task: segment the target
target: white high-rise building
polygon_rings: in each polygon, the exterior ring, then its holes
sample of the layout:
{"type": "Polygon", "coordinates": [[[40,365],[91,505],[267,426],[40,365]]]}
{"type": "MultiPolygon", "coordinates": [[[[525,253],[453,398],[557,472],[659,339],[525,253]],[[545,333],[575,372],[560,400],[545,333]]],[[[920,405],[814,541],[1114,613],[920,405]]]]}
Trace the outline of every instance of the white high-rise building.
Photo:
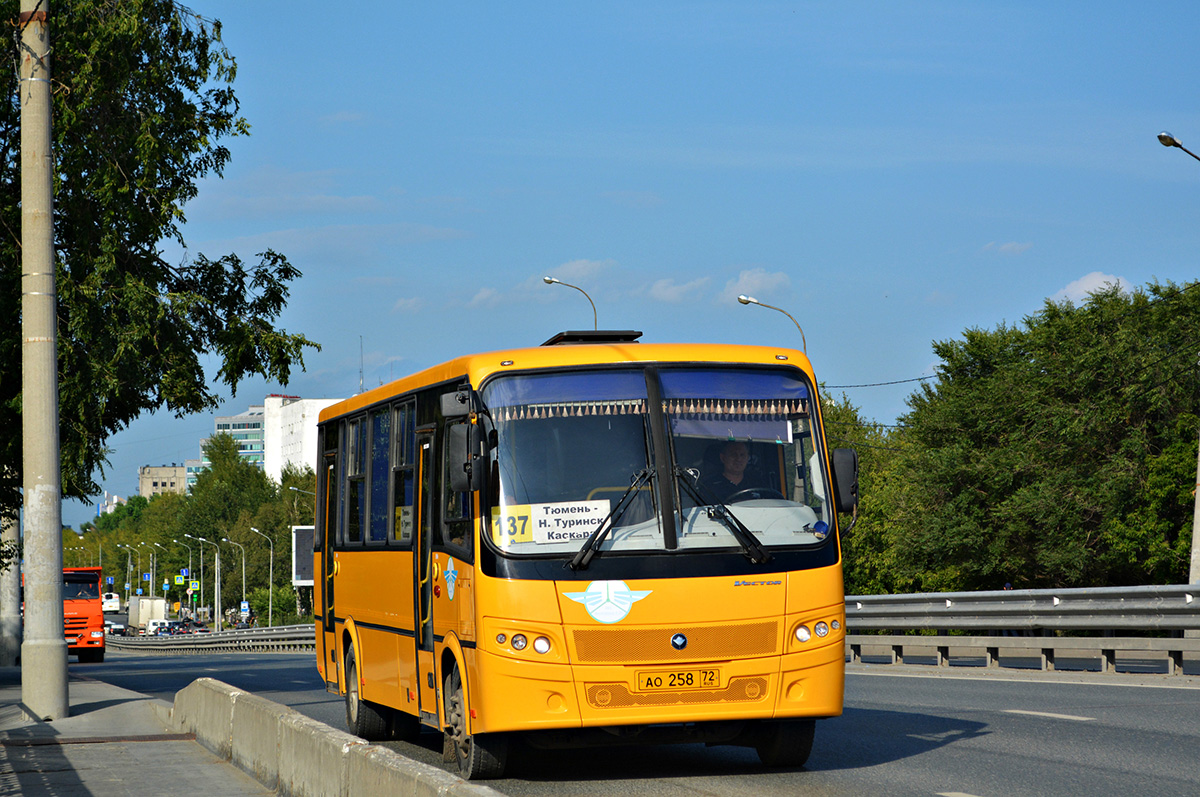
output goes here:
{"type": "Polygon", "coordinates": [[[317,459],[317,421],[320,410],[342,400],[338,398],[320,399],[304,399],[294,396],[273,394],[266,397],[264,404],[264,470],[276,483],[280,481],[284,467],[289,465],[302,470],[305,466],[315,470],[317,459]]]}

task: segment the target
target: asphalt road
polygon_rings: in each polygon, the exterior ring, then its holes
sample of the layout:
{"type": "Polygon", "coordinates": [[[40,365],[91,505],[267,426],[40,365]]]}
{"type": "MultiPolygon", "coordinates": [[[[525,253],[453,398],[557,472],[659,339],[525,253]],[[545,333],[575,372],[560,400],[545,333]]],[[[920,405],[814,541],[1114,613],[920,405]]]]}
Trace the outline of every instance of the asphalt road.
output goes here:
{"type": "MultiPolygon", "coordinates": [[[[1009,673],[932,672],[927,667],[848,667],[844,716],[818,723],[816,742],[807,768],[792,771],[764,770],[751,749],[694,745],[553,751],[517,750],[507,778],[488,785],[509,795],[760,795],[767,793],[810,795],[1089,795],[1200,795],[1200,679],[1126,675],[1108,677],[1009,673]]],[[[345,728],[342,700],[324,691],[310,654],[233,654],[217,656],[140,656],[111,650],[105,664],[70,665],[73,671],[168,700],[196,677],[210,676],[284,704],[338,728],[345,728]]],[[[389,743],[394,750],[441,767],[441,735],[425,732],[417,744],[389,743]]]]}

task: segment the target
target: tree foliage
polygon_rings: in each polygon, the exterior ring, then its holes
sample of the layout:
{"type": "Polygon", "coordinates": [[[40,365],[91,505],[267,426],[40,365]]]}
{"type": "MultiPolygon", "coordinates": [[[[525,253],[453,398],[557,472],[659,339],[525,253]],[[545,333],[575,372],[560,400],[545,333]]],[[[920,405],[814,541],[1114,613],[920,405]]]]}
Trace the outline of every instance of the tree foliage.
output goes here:
{"type": "MultiPolygon", "coordinates": [[[[303,336],[274,328],[288,297],[288,284],[301,275],[283,256],[268,249],[249,264],[233,253],[212,259],[202,254],[169,263],[160,247],[170,240],[184,247],[184,206],[196,196],[201,178],[220,176],[231,155],[222,141],[250,131],[232,88],[237,63],[221,42],[221,23],[204,19],[169,0],[56,0],[51,21],[53,100],[54,191],[63,494],[81,498],[99,491],[91,476],[104,462],[105,440],[144,411],[166,407],[179,415],[215,408],[219,399],[205,373],[202,354],[216,355],[218,380],[235,392],[240,380],[255,373],[286,385],[292,366],[302,366],[302,350],[315,345],[303,336]]],[[[0,240],[0,315],[10,321],[0,329],[0,426],[19,430],[21,401],[19,103],[14,58],[0,59],[0,76],[10,88],[7,101],[0,103],[0,222],[6,234],[0,240]]],[[[21,434],[0,437],[0,512],[19,506],[21,434]]],[[[2,0],[11,35],[16,24],[18,2],[2,0]]]]}
{"type": "Polygon", "coordinates": [[[1200,407],[1200,285],[1153,284],[1128,294],[1112,286],[1093,294],[1081,305],[1050,301],[1020,325],[968,330],[963,339],[937,342],[938,380],[911,397],[896,463],[897,488],[889,512],[906,534],[905,544],[894,544],[898,574],[921,589],[996,589],[1007,581],[1020,588],[1186,582],[1200,407]]]}

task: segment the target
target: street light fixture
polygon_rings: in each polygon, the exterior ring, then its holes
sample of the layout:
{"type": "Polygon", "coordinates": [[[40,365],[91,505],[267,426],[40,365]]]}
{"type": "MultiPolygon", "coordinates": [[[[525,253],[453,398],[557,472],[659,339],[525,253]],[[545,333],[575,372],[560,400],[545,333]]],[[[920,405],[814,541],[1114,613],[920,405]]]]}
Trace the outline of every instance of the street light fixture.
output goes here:
{"type": "Polygon", "coordinates": [[[745,295],[739,295],[736,300],[743,305],[753,304],[775,310],[784,314],[795,324],[802,338],[802,351],[806,351],[806,341],[805,336],[801,327],[797,320],[789,313],[781,308],[764,303],[752,297],[745,295]]]}
{"type": "Polygon", "coordinates": [[[566,283],[551,276],[544,276],[543,281],[547,284],[558,284],[578,290],[587,298],[593,310],[594,322],[594,330],[598,330],[598,318],[595,305],[591,298],[584,289],[570,283],[566,283]]]}
{"type": "Polygon", "coordinates": [[[1175,147],[1180,149],[1200,161],[1200,157],[1183,146],[1179,140],[1165,130],[1158,134],[1157,138],[1163,146],[1170,147],[1175,147]]]}
{"type": "Polygon", "coordinates": [[[269,546],[269,596],[268,627],[273,626],[273,563],[274,559],[273,552],[273,542],[270,537],[254,527],[249,527],[251,531],[267,539],[269,546]]]}
{"type": "Polygon", "coordinates": [[[241,550],[242,558],[242,603],[245,603],[246,599],[245,588],[246,584],[245,571],[245,550],[244,546],[227,538],[222,538],[222,541],[229,543],[237,547],[241,550]]]}

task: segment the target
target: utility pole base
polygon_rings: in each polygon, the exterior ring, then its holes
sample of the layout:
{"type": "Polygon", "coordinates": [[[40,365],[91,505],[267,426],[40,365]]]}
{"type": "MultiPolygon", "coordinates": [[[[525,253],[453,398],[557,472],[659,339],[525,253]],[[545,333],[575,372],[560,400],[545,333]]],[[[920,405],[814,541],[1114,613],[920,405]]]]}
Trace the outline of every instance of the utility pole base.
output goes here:
{"type": "Polygon", "coordinates": [[[50,721],[66,718],[69,714],[67,658],[68,654],[65,639],[43,641],[25,641],[21,647],[22,669],[22,698],[26,712],[38,721],[50,721]]]}

